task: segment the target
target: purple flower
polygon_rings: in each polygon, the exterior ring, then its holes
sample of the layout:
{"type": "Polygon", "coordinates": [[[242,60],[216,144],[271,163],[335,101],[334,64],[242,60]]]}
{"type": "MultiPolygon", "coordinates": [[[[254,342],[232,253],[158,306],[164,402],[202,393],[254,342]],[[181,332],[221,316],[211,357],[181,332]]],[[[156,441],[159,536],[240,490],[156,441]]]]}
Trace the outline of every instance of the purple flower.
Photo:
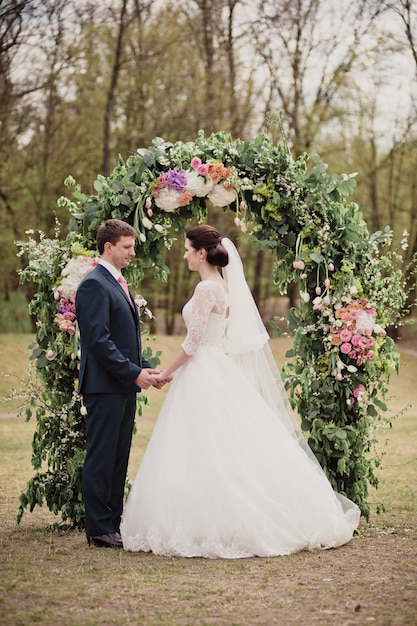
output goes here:
{"type": "Polygon", "coordinates": [[[168,184],[172,189],[179,191],[183,191],[187,183],[187,175],[185,170],[180,170],[176,167],[167,171],[165,176],[168,184]]]}

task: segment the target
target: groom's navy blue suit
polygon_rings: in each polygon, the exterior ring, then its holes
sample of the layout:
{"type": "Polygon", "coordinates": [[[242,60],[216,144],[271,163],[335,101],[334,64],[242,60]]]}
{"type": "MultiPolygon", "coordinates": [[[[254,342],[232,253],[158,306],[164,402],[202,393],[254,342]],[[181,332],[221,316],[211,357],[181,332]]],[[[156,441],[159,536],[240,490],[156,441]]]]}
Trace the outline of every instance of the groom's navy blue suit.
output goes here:
{"type": "Polygon", "coordinates": [[[83,473],[83,494],[86,516],[86,537],[92,537],[118,532],[123,508],[124,491],[136,405],[136,393],[141,390],[133,383],[142,370],[151,366],[142,356],[139,315],[136,305],[132,306],[119,283],[104,266],[99,265],[81,281],[76,296],[76,312],[81,338],[81,359],[79,377],[79,389],[87,410],[87,450],[83,473]]]}

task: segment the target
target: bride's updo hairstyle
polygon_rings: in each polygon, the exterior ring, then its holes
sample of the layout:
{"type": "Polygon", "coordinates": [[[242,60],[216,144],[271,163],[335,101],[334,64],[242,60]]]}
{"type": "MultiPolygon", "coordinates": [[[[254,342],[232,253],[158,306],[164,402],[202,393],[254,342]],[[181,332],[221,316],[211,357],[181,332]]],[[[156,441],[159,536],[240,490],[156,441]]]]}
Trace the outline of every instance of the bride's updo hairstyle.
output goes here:
{"type": "Polygon", "coordinates": [[[229,262],[228,253],[221,242],[222,237],[218,231],[214,227],[207,225],[197,225],[189,230],[186,235],[187,239],[191,242],[192,246],[195,250],[205,249],[207,252],[207,262],[212,265],[219,267],[225,267],[229,262]]]}

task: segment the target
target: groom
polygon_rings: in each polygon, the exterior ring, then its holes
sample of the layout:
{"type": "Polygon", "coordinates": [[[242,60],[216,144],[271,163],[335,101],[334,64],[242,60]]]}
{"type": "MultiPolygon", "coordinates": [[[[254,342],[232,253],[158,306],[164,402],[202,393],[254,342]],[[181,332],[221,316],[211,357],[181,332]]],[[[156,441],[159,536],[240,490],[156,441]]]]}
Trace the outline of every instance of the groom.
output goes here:
{"type": "Polygon", "coordinates": [[[87,410],[86,455],[82,477],[83,498],[85,507],[86,532],[88,544],[104,547],[123,548],[119,531],[123,507],[124,491],[136,406],[136,393],[151,386],[160,387],[153,375],[159,373],[142,357],[139,313],[131,297],[121,273],[135,255],[135,229],[128,224],[118,219],[109,219],[99,227],[96,240],[100,258],[99,264],[81,281],[76,294],[76,312],[81,338],[81,359],[79,375],[79,389],[87,410]]]}

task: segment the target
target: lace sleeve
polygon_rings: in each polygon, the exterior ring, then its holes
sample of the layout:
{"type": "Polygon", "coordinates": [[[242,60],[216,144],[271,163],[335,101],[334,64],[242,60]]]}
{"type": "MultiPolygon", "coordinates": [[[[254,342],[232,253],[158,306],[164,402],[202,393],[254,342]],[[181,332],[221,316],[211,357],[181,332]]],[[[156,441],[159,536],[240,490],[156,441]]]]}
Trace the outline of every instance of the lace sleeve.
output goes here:
{"type": "Polygon", "coordinates": [[[186,354],[190,356],[194,354],[201,341],[208,323],[209,316],[216,302],[214,292],[209,282],[201,281],[196,287],[191,302],[191,315],[187,330],[187,334],[182,346],[186,354]]]}

